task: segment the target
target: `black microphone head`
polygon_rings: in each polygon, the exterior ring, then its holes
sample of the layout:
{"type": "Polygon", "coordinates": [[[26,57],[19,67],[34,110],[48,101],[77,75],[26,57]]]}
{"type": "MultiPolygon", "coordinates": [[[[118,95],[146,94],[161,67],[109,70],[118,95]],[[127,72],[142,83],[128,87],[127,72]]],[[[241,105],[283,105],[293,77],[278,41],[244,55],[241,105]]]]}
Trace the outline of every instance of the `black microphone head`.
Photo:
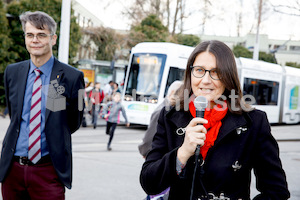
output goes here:
{"type": "Polygon", "coordinates": [[[205,111],[205,110],[208,105],[208,99],[207,101],[206,97],[202,96],[197,96],[194,100],[194,105],[196,109],[196,110],[201,111],[205,111]]]}

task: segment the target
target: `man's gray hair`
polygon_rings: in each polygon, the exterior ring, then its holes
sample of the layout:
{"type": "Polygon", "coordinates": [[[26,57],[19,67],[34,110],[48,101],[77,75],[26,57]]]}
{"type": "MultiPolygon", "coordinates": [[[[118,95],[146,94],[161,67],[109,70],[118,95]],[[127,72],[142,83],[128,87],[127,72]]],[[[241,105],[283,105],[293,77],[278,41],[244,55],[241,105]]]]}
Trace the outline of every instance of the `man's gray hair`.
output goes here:
{"type": "Polygon", "coordinates": [[[56,33],[57,24],[51,16],[50,16],[46,13],[41,11],[37,11],[33,12],[28,11],[26,12],[21,14],[20,16],[20,20],[22,24],[22,28],[25,34],[26,31],[25,28],[26,23],[28,22],[38,29],[45,30],[43,29],[48,29],[51,35],[56,33]]]}

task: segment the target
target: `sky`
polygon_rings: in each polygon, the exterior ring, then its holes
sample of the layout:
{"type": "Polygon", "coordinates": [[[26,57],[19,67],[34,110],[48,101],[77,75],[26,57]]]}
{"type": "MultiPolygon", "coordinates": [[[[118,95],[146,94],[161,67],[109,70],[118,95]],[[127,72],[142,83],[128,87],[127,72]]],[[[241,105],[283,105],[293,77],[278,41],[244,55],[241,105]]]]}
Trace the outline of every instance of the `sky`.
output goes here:
{"type": "MultiPolygon", "coordinates": [[[[256,34],[257,19],[255,9],[257,9],[257,0],[225,0],[227,1],[219,0],[212,0],[213,5],[209,8],[215,17],[207,21],[204,34],[208,35],[229,36],[237,36],[236,25],[236,17],[238,10],[242,9],[243,13],[243,20],[241,36],[243,36],[250,32],[256,34]]],[[[130,26],[130,20],[122,14],[122,11],[126,10],[134,0],[76,0],[101,20],[105,27],[124,30],[129,30],[130,26]]],[[[293,40],[300,40],[300,16],[296,17],[273,12],[272,10],[268,10],[262,17],[261,25],[259,30],[261,34],[268,34],[270,39],[293,40]]],[[[184,33],[199,35],[202,33],[202,28],[201,23],[203,6],[203,0],[186,0],[187,4],[186,11],[190,13],[185,21],[184,33]]],[[[284,1],[278,0],[267,0],[274,5],[282,3],[284,1]]],[[[285,0],[284,3],[291,5],[295,2],[300,0],[285,0]]]]}

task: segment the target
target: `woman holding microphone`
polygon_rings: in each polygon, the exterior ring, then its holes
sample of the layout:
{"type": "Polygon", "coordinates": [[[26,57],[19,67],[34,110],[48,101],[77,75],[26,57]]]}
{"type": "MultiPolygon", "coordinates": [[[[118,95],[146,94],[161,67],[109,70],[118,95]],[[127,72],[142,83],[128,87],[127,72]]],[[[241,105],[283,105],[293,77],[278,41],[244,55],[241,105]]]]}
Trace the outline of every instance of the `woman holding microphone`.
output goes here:
{"type": "Polygon", "coordinates": [[[152,149],[148,154],[141,170],[140,181],[143,188],[147,194],[158,194],[170,186],[169,200],[228,199],[234,200],[243,199],[250,199],[251,170],[253,169],[256,176],[256,183],[259,193],[254,199],[260,199],[283,200],[288,199],[290,195],[287,186],[286,177],[280,161],[278,145],[271,133],[270,126],[266,114],[262,111],[251,108],[243,99],[234,56],[229,47],[220,41],[206,41],[198,45],[189,57],[186,69],[183,85],[177,92],[171,104],[171,109],[162,109],[157,126],[157,131],[153,140],[152,149]],[[209,104],[205,110],[204,118],[196,117],[196,111],[193,101],[196,96],[204,96],[209,104]],[[198,145],[200,148],[200,156],[195,159],[195,151],[198,145]]]}

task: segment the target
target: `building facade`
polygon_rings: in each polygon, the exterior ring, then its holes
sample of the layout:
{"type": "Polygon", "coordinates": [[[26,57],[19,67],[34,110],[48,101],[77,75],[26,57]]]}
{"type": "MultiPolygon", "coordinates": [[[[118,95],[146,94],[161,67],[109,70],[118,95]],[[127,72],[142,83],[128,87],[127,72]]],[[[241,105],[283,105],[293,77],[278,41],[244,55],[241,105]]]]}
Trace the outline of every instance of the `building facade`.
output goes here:
{"type": "MultiPolygon", "coordinates": [[[[300,41],[292,40],[279,40],[271,39],[266,35],[260,35],[259,38],[259,51],[270,53],[274,54],[278,64],[282,65],[286,65],[287,62],[292,62],[300,64],[300,41]]],[[[225,43],[231,48],[232,48],[237,45],[240,45],[250,50],[251,51],[253,50],[256,39],[256,35],[254,34],[249,34],[243,37],[231,37],[221,36],[201,35],[200,37],[202,41],[209,40],[219,40],[225,43]]]]}

